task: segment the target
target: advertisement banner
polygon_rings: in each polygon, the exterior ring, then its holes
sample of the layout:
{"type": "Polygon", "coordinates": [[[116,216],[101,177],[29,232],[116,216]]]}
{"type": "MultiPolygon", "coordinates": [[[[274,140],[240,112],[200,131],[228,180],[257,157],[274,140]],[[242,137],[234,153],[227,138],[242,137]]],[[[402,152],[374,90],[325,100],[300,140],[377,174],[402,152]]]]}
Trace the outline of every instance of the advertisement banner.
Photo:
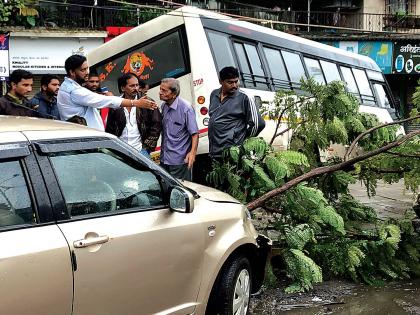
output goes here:
{"type": "Polygon", "coordinates": [[[9,76],[9,34],[0,34],[0,81],[5,81],[9,76]]]}
{"type": "Polygon", "coordinates": [[[394,44],[393,67],[393,73],[398,74],[420,74],[420,44],[411,42],[396,42],[394,44]]]}
{"type": "Polygon", "coordinates": [[[393,42],[371,41],[335,41],[337,42],[331,41],[328,42],[324,41],[323,43],[348,51],[364,55],[369,57],[373,59],[377,64],[384,74],[388,74],[392,73],[393,67],[392,63],[393,61],[392,53],[393,53],[393,42]]]}
{"type": "Polygon", "coordinates": [[[392,73],[392,58],[393,44],[392,42],[370,41],[359,41],[358,53],[369,57],[373,59],[377,64],[380,68],[384,74],[388,74],[392,73]]]}

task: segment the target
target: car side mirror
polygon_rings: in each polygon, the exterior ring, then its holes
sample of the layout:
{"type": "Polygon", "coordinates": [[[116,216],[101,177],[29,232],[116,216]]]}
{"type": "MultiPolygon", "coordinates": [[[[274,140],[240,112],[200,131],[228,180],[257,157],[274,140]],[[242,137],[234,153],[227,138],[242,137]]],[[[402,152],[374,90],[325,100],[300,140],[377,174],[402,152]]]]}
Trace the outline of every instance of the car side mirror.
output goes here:
{"type": "Polygon", "coordinates": [[[187,190],[181,187],[177,186],[173,187],[170,193],[170,197],[169,204],[171,210],[177,212],[186,213],[190,213],[193,211],[194,207],[194,196],[187,190]]]}

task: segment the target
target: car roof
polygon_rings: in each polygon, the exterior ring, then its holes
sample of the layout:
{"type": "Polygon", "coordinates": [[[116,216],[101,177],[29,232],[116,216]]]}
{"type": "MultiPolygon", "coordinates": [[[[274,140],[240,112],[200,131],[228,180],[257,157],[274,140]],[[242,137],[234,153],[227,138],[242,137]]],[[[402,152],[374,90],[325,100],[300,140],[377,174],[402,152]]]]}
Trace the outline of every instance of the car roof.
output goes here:
{"type": "Polygon", "coordinates": [[[56,139],[70,137],[105,137],[103,136],[113,137],[103,132],[80,125],[57,120],[52,120],[39,118],[16,116],[4,116],[0,115],[0,142],[8,142],[21,141],[23,133],[28,140],[45,139],[56,139]]]}

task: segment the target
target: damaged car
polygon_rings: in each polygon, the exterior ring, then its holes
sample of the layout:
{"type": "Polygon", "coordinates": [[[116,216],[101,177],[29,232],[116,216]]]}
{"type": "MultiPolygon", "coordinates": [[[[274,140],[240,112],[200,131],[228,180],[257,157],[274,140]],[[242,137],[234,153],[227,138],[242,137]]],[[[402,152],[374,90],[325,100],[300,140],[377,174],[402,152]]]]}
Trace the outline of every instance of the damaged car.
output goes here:
{"type": "Polygon", "coordinates": [[[179,182],[157,165],[114,136],[79,125],[63,122],[32,118],[0,116],[0,276],[2,284],[0,288],[0,300],[3,314],[90,314],[247,314],[250,296],[261,287],[271,242],[256,232],[246,207],[230,196],[214,189],[189,182],[179,182]]]}

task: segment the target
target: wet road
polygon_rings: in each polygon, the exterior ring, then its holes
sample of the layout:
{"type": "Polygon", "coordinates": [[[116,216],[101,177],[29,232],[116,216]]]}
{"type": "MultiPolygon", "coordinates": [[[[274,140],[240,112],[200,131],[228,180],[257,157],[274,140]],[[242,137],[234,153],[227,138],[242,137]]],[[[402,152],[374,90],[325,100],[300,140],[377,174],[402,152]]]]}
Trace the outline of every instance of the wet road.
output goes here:
{"type": "MultiPolygon", "coordinates": [[[[351,315],[381,315],[420,314],[420,279],[410,281],[398,282],[379,288],[338,281],[326,282],[316,286],[311,292],[300,294],[284,294],[282,289],[274,289],[268,290],[260,296],[253,299],[251,310],[253,315],[275,315],[279,314],[296,315],[319,315],[328,314],[351,315]]],[[[397,184],[387,185],[379,182],[376,196],[369,198],[366,193],[366,189],[358,183],[350,186],[350,190],[353,196],[361,202],[374,208],[380,218],[397,218],[404,215],[405,210],[412,207],[415,195],[411,192],[405,190],[402,180],[397,184]]]]}
{"type": "Polygon", "coordinates": [[[256,315],[273,315],[277,314],[298,315],[321,315],[326,314],[349,315],[381,315],[420,314],[420,279],[404,282],[398,282],[379,288],[363,285],[357,285],[343,289],[338,288],[338,292],[334,293],[334,285],[329,293],[328,284],[321,290],[317,292],[307,294],[297,295],[291,298],[289,297],[283,300],[279,300],[275,293],[264,295],[255,300],[254,308],[251,314],[256,315]]]}

